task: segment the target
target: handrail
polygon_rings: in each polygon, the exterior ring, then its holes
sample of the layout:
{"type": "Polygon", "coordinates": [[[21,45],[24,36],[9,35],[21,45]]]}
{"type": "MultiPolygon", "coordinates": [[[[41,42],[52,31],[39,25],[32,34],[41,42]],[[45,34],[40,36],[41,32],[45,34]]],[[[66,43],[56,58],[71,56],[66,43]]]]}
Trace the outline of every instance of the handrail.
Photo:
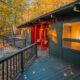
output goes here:
{"type": "Polygon", "coordinates": [[[35,45],[37,45],[37,43],[35,43],[30,45],[29,45],[13,53],[9,55],[5,56],[4,55],[1,59],[0,57],[0,63],[1,63],[9,58],[13,57],[13,56],[17,55],[22,52],[30,48],[35,45]]]}
{"type": "Polygon", "coordinates": [[[31,44],[13,53],[9,55],[5,56],[4,55],[1,59],[0,57],[0,69],[1,71],[0,72],[3,72],[1,74],[3,75],[0,75],[0,80],[5,80],[6,77],[6,80],[14,80],[16,77],[17,76],[21,73],[23,73],[26,68],[25,66],[29,66],[34,59],[37,58],[37,43],[33,43],[35,44],[31,44]],[[6,70],[5,68],[6,66],[6,70]]]}

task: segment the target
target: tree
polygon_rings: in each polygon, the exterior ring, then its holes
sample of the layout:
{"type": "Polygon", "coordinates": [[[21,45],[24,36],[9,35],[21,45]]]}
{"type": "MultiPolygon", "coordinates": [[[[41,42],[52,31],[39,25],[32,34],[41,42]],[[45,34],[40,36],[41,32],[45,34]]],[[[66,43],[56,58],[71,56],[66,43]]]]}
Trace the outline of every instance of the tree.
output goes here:
{"type": "MultiPolygon", "coordinates": [[[[7,28],[12,28],[12,26],[16,25],[15,26],[17,26],[21,24],[24,22],[22,21],[22,11],[24,11],[26,9],[27,3],[26,0],[2,0],[0,1],[0,27],[1,27],[1,29],[3,29],[3,30],[12,30],[12,29],[6,29],[4,28],[4,22],[7,28]],[[11,26],[11,27],[8,27],[8,26],[11,26]],[[6,18],[4,19],[4,17],[6,18]],[[6,21],[5,20],[6,19],[6,21]]],[[[6,33],[8,33],[5,31],[6,33]]],[[[10,31],[9,32],[10,32],[10,31]]],[[[12,31],[11,32],[12,32],[12,31]]]]}
{"type": "MultiPolygon", "coordinates": [[[[58,8],[70,3],[76,0],[36,0],[32,2],[33,3],[29,5],[32,6],[28,9],[30,14],[29,18],[30,16],[30,20],[42,15],[47,13],[58,8]],[[35,15],[35,16],[34,17],[34,15],[35,15]]],[[[29,12],[25,13],[28,14],[28,13],[29,12]]]]}

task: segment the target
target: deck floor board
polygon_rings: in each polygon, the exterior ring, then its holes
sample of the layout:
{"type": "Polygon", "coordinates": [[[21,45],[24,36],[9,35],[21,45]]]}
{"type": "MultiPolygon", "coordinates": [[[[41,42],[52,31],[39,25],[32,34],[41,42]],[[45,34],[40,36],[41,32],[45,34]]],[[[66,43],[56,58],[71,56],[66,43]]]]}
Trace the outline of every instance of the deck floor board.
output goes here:
{"type": "Polygon", "coordinates": [[[72,64],[70,64],[62,60],[55,57],[49,56],[48,54],[48,50],[41,50],[43,51],[38,50],[38,57],[39,55],[38,59],[33,62],[30,67],[28,67],[26,71],[17,79],[20,80],[71,80],[72,77],[80,72],[80,69],[79,71],[78,67],[76,67],[72,64]],[[65,69],[67,68],[68,69],[69,65],[70,67],[71,65],[71,69],[68,70],[65,69]],[[74,72],[74,75],[73,76],[69,73],[72,72],[74,72]],[[67,67],[64,66],[68,66],[68,67],[67,67]]]}

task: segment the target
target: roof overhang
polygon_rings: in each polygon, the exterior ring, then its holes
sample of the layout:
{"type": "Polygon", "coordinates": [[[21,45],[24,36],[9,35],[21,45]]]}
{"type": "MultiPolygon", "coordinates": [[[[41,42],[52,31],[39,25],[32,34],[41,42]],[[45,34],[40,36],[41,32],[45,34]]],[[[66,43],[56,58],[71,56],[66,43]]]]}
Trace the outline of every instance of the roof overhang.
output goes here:
{"type": "Polygon", "coordinates": [[[61,16],[62,15],[70,13],[74,13],[75,12],[74,9],[75,5],[77,7],[79,7],[78,9],[80,9],[80,3],[80,1],[78,0],[76,1],[64,6],[57,9],[45,14],[34,19],[19,26],[18,27],[18,28],[22,28],[28,26],[35,25],[33,24],[38,24],[39,22],[48,21],[52,20],[53,19],[57,18],[57,15],[61,16]]]}

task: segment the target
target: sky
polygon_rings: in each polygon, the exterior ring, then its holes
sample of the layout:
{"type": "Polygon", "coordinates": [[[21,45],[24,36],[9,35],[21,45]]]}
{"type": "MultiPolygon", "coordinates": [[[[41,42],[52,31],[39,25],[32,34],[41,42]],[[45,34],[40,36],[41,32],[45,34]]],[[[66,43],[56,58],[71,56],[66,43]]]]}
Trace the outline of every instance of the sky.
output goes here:
{"type": "Polygon", "coordinates": [[[29,1],[31,3],[36,0],[26,0],[29,1]]]}

